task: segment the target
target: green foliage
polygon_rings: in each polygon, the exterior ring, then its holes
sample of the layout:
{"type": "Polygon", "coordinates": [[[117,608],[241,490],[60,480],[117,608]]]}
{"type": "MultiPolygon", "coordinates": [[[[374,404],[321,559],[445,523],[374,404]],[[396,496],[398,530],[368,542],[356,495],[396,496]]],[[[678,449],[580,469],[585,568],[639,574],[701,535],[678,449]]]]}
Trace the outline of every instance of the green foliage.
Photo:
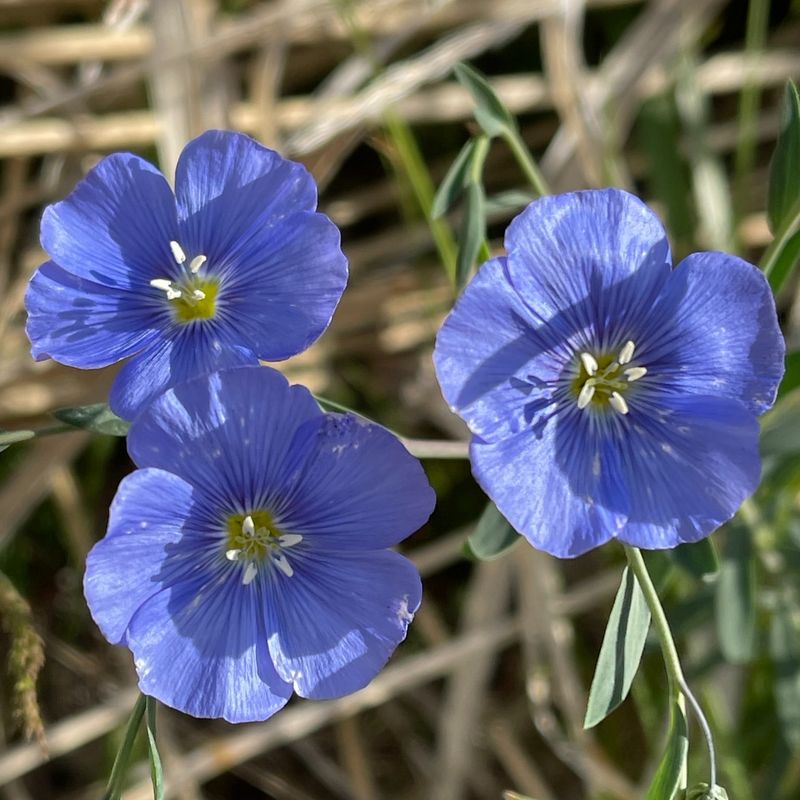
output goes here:
{"type": "Polygon", "coordinates": [[[477,122],[489,137],[503,136],[510,131],[516,131],[516,123],[513,117],[494,91],[485,76],[473,68],[464,63],[456,64],[454,71],[458,80],[469,92],[476,105],[474,112],[477,122]]]}
{"type": "Polygon", "coordinates": [[[690,789],[686,796],[686,800],[728,800],[728,795],[725,789],[717,785],[712,788],[706,783],[700,783],[690,789]]]}
{"type": "Polygon", "coordinates": [[[728,662],[738,664],[747,663],[752,659],[755,641],[756,623],[755,595],[756,591],[756,576],[750,532],[742,526],[730,525],[727,532],[727,539],[721,560],[716,595],[716,610],[717,632],[721,651],[728,662]]]}
{"type": "Polygon", "coordinates": [[[53,416],[60,421],[73,427],[101,434],[122,437],[126,436],[130,427],[130,423],[122,419],[113,413],[105,402],[81,406],[62,408],[53,412],[53,416]]]}
{"type": "Polygon", "coordinates": [[[32,430],[18,430],[14,431],[0,431],[0,452],[4,451],[11,445],[31,439],[37,434],[32,430]]]}
{"type": "Polygon", "coordinates": [[[633,573],[626,567],[623,572],[621,584],[617,592],[604,636],[590,691],[584,724],[584,728],[590,728],[599,723],[623,701],[629,692],[634,677],[638,669],[650,624],[651,616],[643,594],[633,573]]]}
{"type": "Polygon", "coordinates": [[[713,541],[709,536],[697,542],[682,545],[670,551],[670,555],[675,562],[688,573],[698,580],[709,581],[715,578],[719,569],[719,559],[713,541]]]}
{"type": "Polygon", "coordinates": [[[156,723],[157,701],[153,698],[148,696],[146,699],[146,705],[145,724],[148,743],[148,752],[153,790],[154,800],[164,800],[164,782],[162,765],[156,742],[156,723]]]}
{"type": "Polygon", "coordinates": [[[785,88],[781,119],[781,127],[776,146],[770,165],[767,216],[771,230],[776,234],[800,212],[800,95],[797,87],[792,81],[788,81],[785,88]]]}
{"type": "Polygon", "coordinates": [[[465,211],[460,232],[458,253],[456,263],[456,286],[459,290],[464,287],[469,279],[471,271],[478,259],[479,254],[486,238],[485,199],[482,183],[472,181],[467,188],[465,211]]]}
{"type": "Polygon", "coordinates": [[[498,510],[494,504],[489,502],[480,518],[474,531],[467,539],[468,554],[479,560],[492,560],[504,555],[507,551],[520,542],[522,538],[511,526],[498,510]]]}
{"type": "Polygon", "coordinates": [[[468,185],[474,172],[474,162],[478,143],[478,139],[470,139],[464,146],[446,174],[435,195],[431,213],[432,218],[436,219],[442,216],[457,203],[468,185]]]}
{"type": "Polygon", "coordinates": [[[644,800],[676,800],[681,796],[680,791],[686,770],[688,751],[688,734],[686,717],[683,707],[677,702],[673,701],[671,708],[671,718],[669,736],[666,750],[644,800]]]}
{"type": "Polygon", "coordinates": [[[800,610],[795,607],[784,593],[779,600],[771,620],[769,640],[769,652],[774,664],[775,674],[775,696],[777,713],[783,735],[793,748],[800,747],[800,629],[796,621],[800,610]]]}

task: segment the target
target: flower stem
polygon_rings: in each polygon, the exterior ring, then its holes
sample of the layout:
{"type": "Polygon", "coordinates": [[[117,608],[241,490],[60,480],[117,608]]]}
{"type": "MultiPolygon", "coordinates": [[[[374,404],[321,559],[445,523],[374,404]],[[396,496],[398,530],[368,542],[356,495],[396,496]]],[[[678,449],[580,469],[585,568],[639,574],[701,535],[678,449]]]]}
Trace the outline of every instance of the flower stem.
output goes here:
{"type": "Polygon", "coordinates": [[[146,696],[142,694],[138,699],[131,714],[122,744],[115,758],[108,784],[103,800],[117,800],[121,795],[130,760],[131,752],[145,712],[146,704],[146,696]]]}
{"type": "Polygon", "coordinates": [[[549,195],[550,191],[545,179],[523,141],[519,133],[515,131],[508,131],[503,137],[513,154],[523,172],[536,192],[541,196],[549,195]]]}
{"type": "Polygon", "coordinates": [[[707,720],[697,700],[689,688],[684,677],[680,661],[670,627],[656,590],[648,571],[641,552],[638,548],[627,545],[623,545],[629,566],[635,576],[645,598],[660,643],[671,692],[679,703],[681,696],[685,697],[692,709],[703,733],[709,751],[710,788],[716,787],[716,757],[712,734],[707,720]]]}

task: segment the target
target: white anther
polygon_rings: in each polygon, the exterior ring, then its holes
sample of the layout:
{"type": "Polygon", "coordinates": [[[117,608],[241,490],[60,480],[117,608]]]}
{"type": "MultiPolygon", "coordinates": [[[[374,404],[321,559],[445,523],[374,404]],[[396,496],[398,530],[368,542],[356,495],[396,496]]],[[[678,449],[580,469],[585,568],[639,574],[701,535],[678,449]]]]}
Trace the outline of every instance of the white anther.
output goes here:
{"type": "Polygon", "coordinates": [[[174,288],[171,282],[167,279],[154,279],[150,281],[150,285],[157,289],[166,292],[167,299],[170,300],[181,298],[181,291],[174,288]]]}
{"type": "Polygon", "coordinates": [[[206,294],[202,290],[196,289],[192,293],[193,299],[198,301],[202,300],[206,298],[206,294]]]}
{"type": "Polygon", "coordinates": [[[647,368],[643,367],[634,367],[625,370],[624,374],[626,377],[628,382],[633,382],[640,379],[647,374],[647,368]]]}
{"type": "Polygon", "coordinates": [[[618,358],[619,365],[623,365],[629,363],[633,357],[635,349],[634,341],[628,340],[620,351],[618,358]]]}
{"type": "Polygon", "coordinates": [[[595,358],[590,354],[586,352],[580,353],[580,358],[585,369],[589,376],[593,376],[597,371],[599,366],[595,358]]]}
{"type": "Polygon", "coordinates": [[[186,261],[186,256],[182,248],[178,242],[173,240],[169,242],[170,247],[173,257],[178,264],[181,265],[186,261]]]}
{"type": "Polygon", "coordinates": [[[252,537],[255,532],[255,528],[252,516],[248,515],[243,519],[242,525],[242,532],[245,536],[252,537]]]}
{"type": "Polygon", "coordinates": [[[595,393],[595,386],[593,382],[587,381],[583,386],[578,396],[577,405],[579,409],[584,409],[591,401],[595,393]]]}
{"type": "Polygon", "coordinates": [[[196,274],[201,268],[208,258],[204,255],[199,255],[194,257],[190,263],[190,267],[189,268],[191,273],[196,274]]]}
{"type": "Polygon", "coordinates": [[[242,581],[244,585],[248,585],[255,579],[258,570],[256,564],[252,561],[250,561],[245,569],[242,581]]]}
{"type": "Polygon", "coordinates": [[[291,547],[297,544],[303,540],[303,536],[299,534],[289,533],[280,536],[277,541],[281,547],[291,547]]]}
{"type": "Polygon", "coordinates": [[[225,555],[228,560],[233,561],[237,561],[240,557],[242,550],[240,549],[231,549],[226,551],[225,555]]]}
{"type": "Polygon", "coordinates": [[[285,555],[279,552],[276,552],[271,555],[272,560],[281,571],[288,577],[293,577],[294,571],[285,555]]]}
{"type": "Polygon", "coordinates": [[[609,397],[609,402],[612,408],[620,414],[625,415],[629,413],[629,409],[626,400],[617,392],[612,392],[609,397]]]}

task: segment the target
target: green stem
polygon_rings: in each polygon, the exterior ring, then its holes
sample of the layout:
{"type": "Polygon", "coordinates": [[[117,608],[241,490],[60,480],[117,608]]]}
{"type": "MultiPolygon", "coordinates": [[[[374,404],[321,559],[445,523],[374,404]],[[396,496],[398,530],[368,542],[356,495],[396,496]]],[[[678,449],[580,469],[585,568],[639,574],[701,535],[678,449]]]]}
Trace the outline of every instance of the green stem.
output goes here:
{"type": "Polygon", "coordinates": [[[628,563],[637,580],[651,613],[651,618],[659,640],[669,681],[671,694],[675,697],[676,702],[680,703],[683,695],[688,701],[702,730],[709,752],[710,787],[716,787],[716,755],[711,730],[699,703],[689,688],[684,677],[679,657],[669,624],[654,585],[651,579],[641,552],[638,548],[627,545],[623,545],[628,563]]]}
{"type": "Polygon", "coordinates": [[[146,704],[146,695],[140,695],[131,714],[122,744],[115,758],[105,795],[103,800],[117,800],[121,795],[130,760],[131,752],[145,712],[146,704]]]}
{"type": "Polygon", "coordinates": [[[549,195],[550,191],[545,179],[518,132],[509,130],[503,134],[503,138],[511,150],[520,167],[536,192],[541,196],[549,195]]]}
{"type": "Polygon", "coordinates": [[[788,215],[762,257],[761,262],[761,269],[768,278],[775,267],[785,245],[800,225],[800,207],[796,207],[793,213],[788,215]]]}

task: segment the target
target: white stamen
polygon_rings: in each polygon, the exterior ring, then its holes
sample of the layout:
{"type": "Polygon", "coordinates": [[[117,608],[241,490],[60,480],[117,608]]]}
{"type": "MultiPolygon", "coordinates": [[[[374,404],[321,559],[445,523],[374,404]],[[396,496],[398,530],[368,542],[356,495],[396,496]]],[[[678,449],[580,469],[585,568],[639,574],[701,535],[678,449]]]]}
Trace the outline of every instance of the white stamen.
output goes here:
{"type": "Polygon", "coordinates": [[[228,560],[233,561],[237,561],[242,553],[242,549],[231,549],[226,551],[225,555],[228,560]]]}
{"type": "Polygon", "coordinates": [[[200,269],[207,259],[206,255],[199,255],[194,257],[190,263],[190,267],[189,268],[191,273],[196,274],[200,269]]]}
{"type": "Polygon", "coordinates": [[[593,376],[597,371],[599,366],[595,358],[591,354],[584,352],[580,354],[580,358],[586,371],[589,376],[593,376]]]}
{"type": "Polygon", "coordinates": [[[256,564],[252,561],[250,561],[245,569],[242,582],[243,582],[243,585],[248,585],[255,579],[258,570],[256,564]]]}
{"type": "Polygon", "coordinates": [[[635,367],[627,369],[623,372],[629,382],[633,382],[641,378],[647,374],[647,368],[643,367],[635,367]]]}
{"type": "Polygon", "coordinates": [[[252,537],[255,532],[255,528],[252,516],[248,515],[243,519],[242,525],[242,532],[245,536],[252,537]]]}
{"type": "Polygon", "coordinates": [[[202,290],[196,289],[192,293],[192,298],[199,301],[205,299],[206,295],[202,290]]]}
{"type": "Polygon", "coordinates": [[[173,257],[178,264],[181,265],[186,261],[186,256],[182,248],[178,242],[173,240],[169,243],[172,253],[173,257]]]}
{"type": "Polygon", "coordinates": [[[284,534],[279,537],[277,541],[281,547],[291,547],[297,544],[303,540],[303,536],[299,534],[290,533],[288,534],[284,534]]]}
{"type": "Polygon", "coordinates": [[[181,297],[181,291],[174,288],[171,282],[167,279],[154,279],[150,281],[150,285],[157,289],[166,292],[167,298],[169,300],[177,299],[181,297]]]}
{"type": "Polygon", "coordinates": [[[619,364],[622,365],[629,363],[633,357],[635,349],[634,341],[628,340],[620,351],[618,358],[619,364]]]}
{"type": "Polygon", "coordinates": [[[625,415],[629,413],[629,409],[626,400],[617,392],[612,392],[609,397],[609,402],[612,408],[620,414],[625,415]]]}
{"type": "Polygon", "coordinates": [[[288,577],[293,577],[294,571],[285,555],[279,552],[271,554],[272,560],[281,571],[288,577]]]}
{"type": "Polygon", "coordinates": [[[595,386],[591,381],[587,381],[583,386],[578,396],[577,405],[579,409],[584,409],[591,401],[595,393],[595,386]]]}

